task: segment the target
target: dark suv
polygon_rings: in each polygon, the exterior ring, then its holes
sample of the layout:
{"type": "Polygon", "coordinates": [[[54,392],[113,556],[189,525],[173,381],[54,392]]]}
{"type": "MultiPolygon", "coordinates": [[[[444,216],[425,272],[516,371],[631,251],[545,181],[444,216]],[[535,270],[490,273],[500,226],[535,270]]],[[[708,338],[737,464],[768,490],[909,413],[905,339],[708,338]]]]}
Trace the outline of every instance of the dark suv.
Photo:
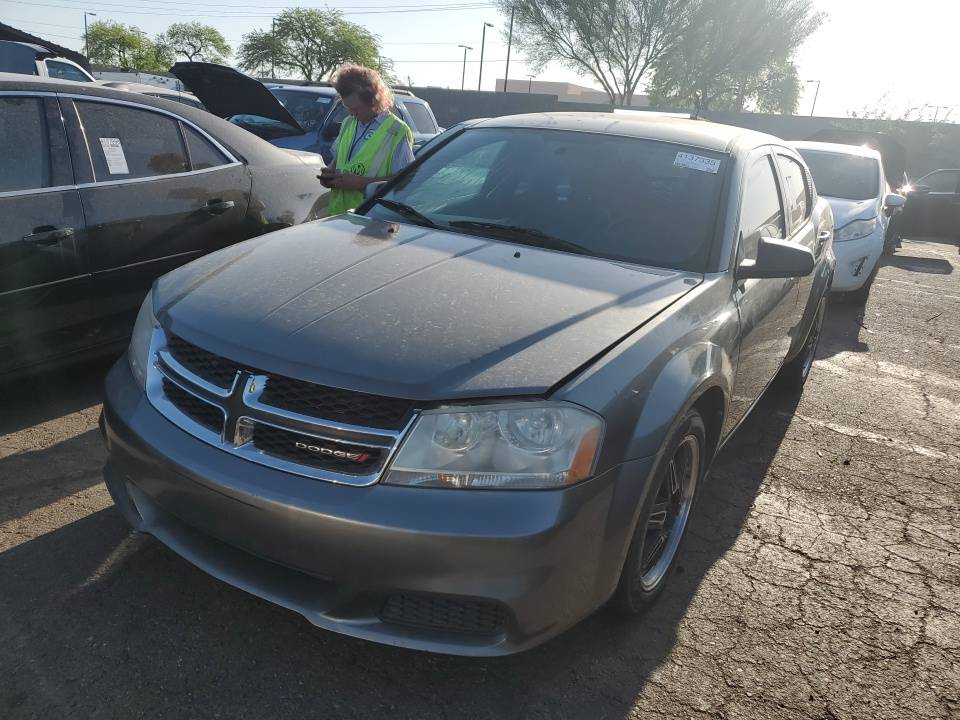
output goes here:
{"type": "Polygon", "coordinates": [[[0,373],[126,342],[143,295],[156,277],[203,254],[250,237],[315,218],[325,210],[326,192],[315,179],[323,163],[317,155],[280,150],[208,113],[173,102],[88,83],[60,82],[22,75],[0,74],[0,272],[0,373]]]}

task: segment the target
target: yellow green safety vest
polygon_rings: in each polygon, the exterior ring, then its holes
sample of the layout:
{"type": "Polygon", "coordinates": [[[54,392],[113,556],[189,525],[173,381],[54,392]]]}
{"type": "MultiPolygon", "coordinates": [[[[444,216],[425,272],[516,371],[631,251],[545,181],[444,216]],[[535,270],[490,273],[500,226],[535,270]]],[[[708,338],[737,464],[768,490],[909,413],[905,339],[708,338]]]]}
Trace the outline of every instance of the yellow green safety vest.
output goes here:
{"type": "MultiPolygon", "coordinates": [[[[368,177],[382,177],[390,174],[392,161],[395,151],[400,142],[413,140],[412,132],[404,122],[390,113],[369,139],[365,141],[353,158],[347,159],[354,141],[357,128],[357,119],[352,116],[346,118],[338,140],[336,151],[336,164],[337,172],[346,172],[368,177]]],[[[364,193],[357,191],[334,190],[330,191],[328,214],[332,216],[354,209],[364,201],[364,193]]]]}

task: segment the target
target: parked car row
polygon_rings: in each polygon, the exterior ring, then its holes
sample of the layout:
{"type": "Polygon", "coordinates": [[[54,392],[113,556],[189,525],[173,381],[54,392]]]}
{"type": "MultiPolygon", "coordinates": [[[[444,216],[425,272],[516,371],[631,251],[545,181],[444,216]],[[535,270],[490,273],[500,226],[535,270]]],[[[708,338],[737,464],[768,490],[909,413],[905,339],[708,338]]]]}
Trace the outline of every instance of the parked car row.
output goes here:
{"type": "Polygon", "coordinates": [[[528,115],[467,121],[433,138],[397,178],[369,187],[365,202],[351,213],[323,219],[327,194],[317,179],[322,156],[278,147],[244,129],[316,124],[315,139],[336,123],[338,101],[319,91],[274,87],[194,64],[183,73],[210,112],[117,88],[0,74],[0,141],[7,150],[0,180],[0,372],[130,341],[106,379],[101,428],[108,448],[105,483],[125,519],[215,577],[301,614],[319,627],[379,642],[453,654],[502,656],[544,643],[608,602],[631,615],[648,608],[667,584],[712,459],[771,386],[799,393],[813,368],[830,290],[867,287],[883,247],[886,226],[904,198],[888,192],[882,160],[875,151],[834,144],[789,143],[762,133],[691,119],[593,113],[528,115]],[[321,108],[298,107],[308,93],[321,108]]]}
{"type": "MultiPolygon", "coordinates": [[[[328,85],[267,85],[225,65],[197,62],[179,62],[170,70],[204,105],[209,111],[242,127],[277,146],[319,153],[328,162],[332,162],[332,147],[347,110],[337,97],[335,89],[328,85]]],[[[394,90],[394,113],[408,125],[413,133],[415,150],[422,144],[439,133],[440,129],[428,103],[405,90],[394,90]]]]}

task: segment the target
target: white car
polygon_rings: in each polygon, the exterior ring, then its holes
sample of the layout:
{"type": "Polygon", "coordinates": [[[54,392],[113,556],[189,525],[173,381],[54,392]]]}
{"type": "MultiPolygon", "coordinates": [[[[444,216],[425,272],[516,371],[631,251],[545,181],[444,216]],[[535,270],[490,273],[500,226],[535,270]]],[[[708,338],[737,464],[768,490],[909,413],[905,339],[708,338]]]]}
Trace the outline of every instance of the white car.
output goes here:
{"type": "Polygon", "coordinates": [[[883,252],[890,217],[905,203],[905,197],[890,192],[885,177],[881,156],[876,150],[863,146],[804,141],[790,143],[804,159],[810,170],[819,195],[829,201],[834,217],[834,251],[837,261],[832,290],[836,292],[859,293],[866,296],[883,252]]]}

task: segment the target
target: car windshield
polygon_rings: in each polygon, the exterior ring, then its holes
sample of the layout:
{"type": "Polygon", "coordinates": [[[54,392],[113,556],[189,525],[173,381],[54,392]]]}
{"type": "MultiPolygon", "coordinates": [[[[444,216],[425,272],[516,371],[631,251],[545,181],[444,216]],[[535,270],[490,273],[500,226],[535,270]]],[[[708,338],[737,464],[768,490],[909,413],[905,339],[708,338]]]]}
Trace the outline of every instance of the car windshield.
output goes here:
{"type": "Polygon", "coordinates": [[[474,235],[653,266],[695,271],[704,269],[714,235],[726,155],[670,143],[612,135],[547,129],[477,128],[465,131],[432,153],[384,196],[387,202],[369,207],[368,216],[395,220],[399,217],[474,235]]]}
{"type": "Polygon", "coordinates": [[[879,194],[879,166],[877,160],[873,158],[823,151],[799,150],[810,169],[819,195],[827,197],[859,201],[877,198],[879,194]]]}
{"type": "Polygon", "coordinates": [[[269,90],[296,120],[305,131],[310,132],[315,131],[320,125],[330,107],[334,97],[312,92],[275,88],[269,90]]]}
{"type": "Polygon", "coordinates": [[[266,140],[270,140],[303,134],[300,130],[286,123],[277,120],[256,115],[243,114],[232,116],[227,120],[253,133],[266,140]]]}

